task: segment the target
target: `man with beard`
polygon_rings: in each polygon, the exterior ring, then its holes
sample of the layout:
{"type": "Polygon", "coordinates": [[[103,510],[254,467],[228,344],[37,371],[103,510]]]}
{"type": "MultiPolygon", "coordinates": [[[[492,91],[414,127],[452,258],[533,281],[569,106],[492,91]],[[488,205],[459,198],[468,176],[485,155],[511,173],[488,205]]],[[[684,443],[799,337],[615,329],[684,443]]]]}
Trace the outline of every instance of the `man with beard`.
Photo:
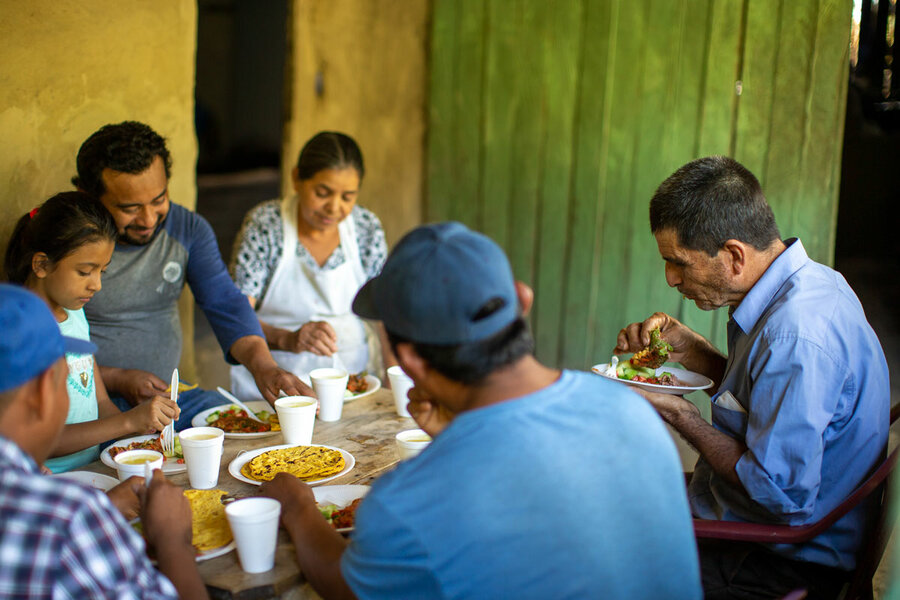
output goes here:
{"type": "MultiPolygon", "coordinates": [[[[809,259],[799,239],[782,240],[758,180],[743,166],[728,157],[708,157],[688,163],[663,182],[650,201],[650,225],[665,265],[666,282],[705,311],[728,306],[728,357],[721,354],[711,343],[669,315],[657,312],[641,323],[631,323],[619,333],[615,353],[636,352],[649,342],[650,332],[657,327],[673,348],[669,359],[713,379],[712,424],[705,422],[694,405],[678,396],[641,391],[657,410],[701,454],[688,489],[693,514],[704,519],[799,525],[815,522],[831,511],[862,482],[884,455],[888,436],[890,396],[887,367],[881,346],[851,288],[839,273],[809,259]]],[[[808,588],[810,598],[835,598],[855,563],[871,504],[862,504],[808,543],[795,545],[700,543],[701,571],[706,598],[780,597],[794,588],[808,588]]]]}
{"type": "MultiPolygon", "coordinates": [[[[311,390],[292,374],[278,367],[271,355],[254,312],[230,278],[219,253],[214,233],[204,218],[170,201],[168,187],[171,159],[163,138],[145,124],[131,121],[104,126],[85,140],[78,153],[76,187],[97,197],[113,217],[120,235],[110,264],[103,278],[103,287],[84,310],[99,351],[96,356],[102,376],[112,398],[123,409],[166,392],[168,379],[181,357],[181,336],[177,305],[184,283],[189,285],[199,307],[204,311],[229,362],[247,366],[264,398],[271,402],[283,391],[288,394],[311,395],[311,390]]],[[[223,402],[217,393],[191,389],[180,394],[181,417],[175,429],[186,427],[195,413],[223,402]]]]}

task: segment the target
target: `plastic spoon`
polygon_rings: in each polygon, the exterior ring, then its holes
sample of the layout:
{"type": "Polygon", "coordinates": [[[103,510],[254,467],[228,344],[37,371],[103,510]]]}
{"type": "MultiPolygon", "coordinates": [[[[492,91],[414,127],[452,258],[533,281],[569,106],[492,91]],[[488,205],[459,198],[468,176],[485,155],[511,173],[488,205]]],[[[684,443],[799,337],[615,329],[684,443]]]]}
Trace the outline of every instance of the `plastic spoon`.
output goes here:
{"type": "Polygon", "coordinates": [[[223,388],[221,387],[217,387],[217,391],[227,399],[237,405],[247,413],[249,418],[261,423],[265,423],[255,413],[254,411],[237,398],[223,388]]]}

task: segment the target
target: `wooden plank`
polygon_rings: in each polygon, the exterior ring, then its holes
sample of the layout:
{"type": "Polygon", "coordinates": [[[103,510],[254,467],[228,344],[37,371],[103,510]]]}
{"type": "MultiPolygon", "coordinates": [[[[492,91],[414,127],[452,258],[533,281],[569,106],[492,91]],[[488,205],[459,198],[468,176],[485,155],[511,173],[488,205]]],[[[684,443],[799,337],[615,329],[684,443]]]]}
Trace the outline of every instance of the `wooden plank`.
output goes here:
{"type": "Polygon", "coordinates": [[[538,248],[536,259],[537,275],[535,282],[535,297],[541,300],[535,303],[534,335],[538,357],[550,365],[559,364],[564,282],[566,264],[569,215],[571,208],[571,176],[574,128],[582,31],[581,0],[559,0],[553,3],[540,3],[542,11],[543,33],[540,39],[544,82],[543,104],[547,117],[542,143],[540,198],[537,214],[538,248]]]}
{"type": "Polygon", "coordinates": [[[600,258],[599,234],[603,225],[599,222],[601,177],[604,164],[604,133],[606,125],[606,114],[609,109],[607,87],[612,39],[609,34],[615,4],[598,0],[588,0],[585,4],[583,42],[581,57],[577,128],[573,164],[573,202],[569,220],[569,238],[571,242],[567,250],[565,280],[565,299],[562,332],[560,365],[583,369],[602,361],[602,356],[593,353],[593,334],[598,316],[591,311],[592,279],[600,258]]]}
{"type": "Polygon", "coordinates": [[[638,2],[617,2],[611,28],[611,37],[614,42],[611,51],[612,63],[606,93],[610,98],[605,138],[606,166],[602,173],[601,200],[600,210],[602,227],[599,249],[600,261],[592,284],[593,314],[597,316],[593,337],[595,356],[601,356],[608,353],[614,345],[618,330],[639,315],[634,311],[628,311],[629,299],[626,292],[631,275],[632,262],[630,240],[633,234],[634,178],[637,172],[635,162],[637,136],[644,98],[640,84],[647,63],[641,58],[645,55],[646,39],[645,19],[649,9],[649,2],[642,0],[638,2]]]}
{"type": "Polygon", "coordinates": [[[453,133],[455,126],[455,112],[453,106],[453,79],[457,40],[456,31],[456,13],[458,5],[455,0],[434,0],[433,4],[429,80],[426,195],[424,214],[427,222],[448,219],[454,195],[454,169],[453,133]]]}
{"type": "Polygon", "coordinates": [[[815,35],[811,43],[812,57],[808,90],[804,110],[804,145],[802,152],[803,187],[793,208],[793,221],[808,253],[815,260],[829,264],[833,257],[838,188],[838,177],[835,173],[840,167],[840,155],[835,153],[835,146],[840,149],[843,138],[843,127],[847,89],[846,73],[849,63],[849,38],[851,9],[846,0],[820,0],[816,14],[815,35]]]}
{"type": "Polygon", "coordinates": [[[485,68],[483,130],[483,176],[481,180],[481,230],[505,249],[509,248],[511,212],[517,209],[516,200],[512,194],[512,182],[517,176],[512,167],[511,147],[516,125],[514,119],[519,101],[518,83],[523,71],[518,62],[518,49],[520,45],[519,22],[510,16],[507,2],[503,0],[492,0],[487,4],[485,55],[485,68]]]}
{"type": "Polygon", "coordinates": [[[782,2],[778,0],[744,0],[746,16],[742,57],[741,92],[738,108],[734,157],[755,174],[765,190],[767,158],[771,127],[775,66],[779,44],[772,42],[779,39],[782,2]]]}
{"type": "Polygon", "coordinates": [[[454,190],[456,195],[452,200],[450,217],[476,229],[480,228],[480,187],[482,146],[481,141],[481,126],[483,93],[484,37],[485,4],[480,0],[457,0],[459,5],[458,20],[458,40],[453,89],[455,120],[454,152],[455,176],[454,190]]]}
{"type": "Polygon", "coordinates": [[[510,233],[508,253],[515,275],[524,282],[535,285],[535,241],[537,234],[537,212],[540,176],[540,156],[539,151],[545,125],[546,115],[542,105],[543,70],[534,68],[541,63],[541,48],[533,42],[540,33],[542,25],[536,3],[530,0],[514,0],[508,5],[519,25],[519,43],[517,69],[527,64],[528,72],[521,79],[518,88],[519,101],[515,108],[515,129],[510,150],[511,201],[515,204],[510,213],[510,233]]]}

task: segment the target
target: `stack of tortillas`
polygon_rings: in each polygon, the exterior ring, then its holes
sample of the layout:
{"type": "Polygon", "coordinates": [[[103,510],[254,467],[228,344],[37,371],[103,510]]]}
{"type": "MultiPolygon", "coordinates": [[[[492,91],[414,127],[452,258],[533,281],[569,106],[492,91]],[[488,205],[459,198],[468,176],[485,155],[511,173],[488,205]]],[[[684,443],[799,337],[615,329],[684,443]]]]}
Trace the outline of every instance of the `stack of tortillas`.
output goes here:
{"type": "Polygon", "coordinates": [[[271,450],[263,453],[251,459],[241,467],[241,474],[250,479],[257,481],[271,481],[278,473],[285,472],[305,481],[315,481],[338,473],[344,469],[345,461],[340,451],[320,446],[298,446],[294,447],[271,450]]]}
{"type": "Polygon", "coordinates": [[[199,553],[222,547],[231,542],[233,538],[221,499],[227,492],[218,489],[206,490],[189,489],[183,492],[190,502],[192,514],[192,544],[199,553]]]}

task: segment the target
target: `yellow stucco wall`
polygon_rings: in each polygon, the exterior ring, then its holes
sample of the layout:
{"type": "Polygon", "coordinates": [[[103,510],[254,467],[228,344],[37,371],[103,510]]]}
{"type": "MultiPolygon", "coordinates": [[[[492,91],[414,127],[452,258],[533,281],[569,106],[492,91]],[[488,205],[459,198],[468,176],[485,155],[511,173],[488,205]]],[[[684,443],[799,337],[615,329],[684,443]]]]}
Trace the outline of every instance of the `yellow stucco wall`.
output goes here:
{"type": "Polygon", "coordinates": [[[427,72],[426,50],[430,4],[429,0],[333,0],[326,2],[294,0],[291,7],[289,33],[291,48],[288,64],[289,83],[286,90],[288,106],[283,149],[283,191],[290,193],[290,173],[301,147],[309,137],[322,130],[338,130],[353,136],[362,148],[367,172],[360,195],[360,203],[375,212],[382,221],[390,245],[422,219],[424,131],[427,72]]]}
{"type": "MultiPolygon", "coordinates": [[[[170,191],[172,199],[192,209],[196,203],[195,168],[197,151],[193,123],[196,28],[196,3],[185,0],[28,0],[0,0],[0,138],[4,146],[0,161],[0,252],[4,251],[13,224],[19,216],[57,192],[71,189],[70,178],[75,174],[75,156],[82,141],[102,125],[131,119],[146,122],[166,138],[174,160],[170,191]]],[[[186,319],[184,357],[189,365],[192,355],[191,319],[186,319]]]]}

